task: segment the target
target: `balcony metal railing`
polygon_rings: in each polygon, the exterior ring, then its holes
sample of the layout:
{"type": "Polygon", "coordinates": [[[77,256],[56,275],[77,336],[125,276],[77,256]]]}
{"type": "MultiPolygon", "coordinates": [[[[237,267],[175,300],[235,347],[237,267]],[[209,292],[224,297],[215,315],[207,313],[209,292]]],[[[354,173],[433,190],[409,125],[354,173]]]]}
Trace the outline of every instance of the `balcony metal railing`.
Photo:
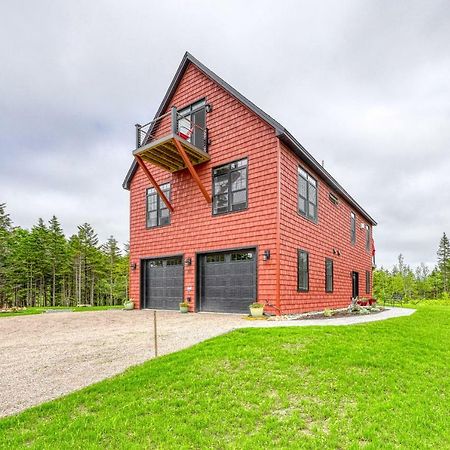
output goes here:
{"type": "Polygon", "coordinates": [[[170,111],[143,125],[139,124],[135,124],[136,130],[136,149],[146,145],[154,141],[170,134],[176,135],[203,151],[207,153],[208,139],[208,128],[199,126],[192,121],[189,115],[181,115],[174,106],[170,111]]]}

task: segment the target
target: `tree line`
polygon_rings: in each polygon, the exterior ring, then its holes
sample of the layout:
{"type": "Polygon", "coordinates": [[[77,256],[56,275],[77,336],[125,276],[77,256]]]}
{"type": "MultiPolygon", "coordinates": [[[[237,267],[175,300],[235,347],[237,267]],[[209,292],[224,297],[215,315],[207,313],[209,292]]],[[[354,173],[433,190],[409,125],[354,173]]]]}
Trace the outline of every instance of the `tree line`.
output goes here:
{"type": "Polygon", "coordinates": [[[380,300],[385,300],[390,299],[397,295],[401,295],[406,300],[435,299],[449,299],[450,279],[450,242],[445,232],[439,242],[437,253],[437,261],[435,267],[430,269],[426,264],[422,263],[414,269],[406,263],[402,254],[399,255],[397,264],[390,270],[381,268],[374,271],[373,284],[374,297],[380,300]]]}
{"type": "Polygon", "coordinates": [[[56,216],[52,217],[46,224],[42,218],[29,230],[13,225],[10,215],[6,211],[6,206],[3,202],[0,206],[0,306],[24,306],[31,307],[38,306],[115,305],[122,304],[128,296],[128,269],[129,265],[128,246],[121,250],[117,241],[112,235],[104,244],[99,244],[99,239],[91,225],[87,223],[78,226],[78,232],[69,238],[66,237],[56,216]]]}

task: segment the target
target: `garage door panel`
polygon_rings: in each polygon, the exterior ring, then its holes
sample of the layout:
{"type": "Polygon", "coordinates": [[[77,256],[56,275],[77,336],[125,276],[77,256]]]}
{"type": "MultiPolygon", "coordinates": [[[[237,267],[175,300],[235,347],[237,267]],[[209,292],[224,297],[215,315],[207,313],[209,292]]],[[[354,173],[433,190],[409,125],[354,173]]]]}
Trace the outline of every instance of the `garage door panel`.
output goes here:
{"type": "Polygon", "coordinates": [[[204,311],[223,312],[230,312],[243,313],[248,312],[248,306],[256,299],[256,254],[255,250],[243,250],[245,251],[225,252],[207,255],[200,257],[200,309],[204,311]]]}
{"type": "Polygon", "coordinates": [[[183,270],[182,257],[165,258],[153,259],[144,261],[143,282],[144,287],[143,298],[143,304],[144,308],[161,309],[170,309],[175,310],[179,308],[179,304],[183,297],[183,270]]]}

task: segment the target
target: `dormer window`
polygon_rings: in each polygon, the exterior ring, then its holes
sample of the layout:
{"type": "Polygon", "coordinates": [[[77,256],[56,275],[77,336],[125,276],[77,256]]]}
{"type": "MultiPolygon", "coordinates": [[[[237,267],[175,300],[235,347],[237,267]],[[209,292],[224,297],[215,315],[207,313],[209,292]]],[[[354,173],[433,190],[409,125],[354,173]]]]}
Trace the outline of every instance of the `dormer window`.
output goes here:
{"type": "Polygon", "coordinates": [[[197,147],[206,151],[206,137],[205,133],[206,127],[206,103],[204,99],[189,105],[189,106],[178,111],[177,118],[178,116],[178,132],[179,136],[185,139],[197,147]]]}

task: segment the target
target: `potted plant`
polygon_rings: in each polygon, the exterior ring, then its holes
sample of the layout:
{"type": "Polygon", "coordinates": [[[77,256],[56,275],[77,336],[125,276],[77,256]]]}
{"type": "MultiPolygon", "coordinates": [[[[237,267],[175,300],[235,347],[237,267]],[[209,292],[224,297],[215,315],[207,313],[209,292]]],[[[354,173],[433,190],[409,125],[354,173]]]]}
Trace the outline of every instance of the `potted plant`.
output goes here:
{"type": "Polygon", "coordinates": [[[254,302],[249,306],[250,310],[250,313],[252,317],[262,317],[264,312],[264,305],[260,303],[256,302],[254,302]]]}
{"type": "Polygon", "coordinates": [[[189,305],[187,301],[186,300],[182,300],[184,301],[179,304],[180,312],[183,313],[188,313],[189,307],[189,305]]]}
{"type": "Polygon", "coordinates": [[[131,299],[127,299],[123,304],[125,310],[133,310],[134,308],[134,303],[131,299]]]}

